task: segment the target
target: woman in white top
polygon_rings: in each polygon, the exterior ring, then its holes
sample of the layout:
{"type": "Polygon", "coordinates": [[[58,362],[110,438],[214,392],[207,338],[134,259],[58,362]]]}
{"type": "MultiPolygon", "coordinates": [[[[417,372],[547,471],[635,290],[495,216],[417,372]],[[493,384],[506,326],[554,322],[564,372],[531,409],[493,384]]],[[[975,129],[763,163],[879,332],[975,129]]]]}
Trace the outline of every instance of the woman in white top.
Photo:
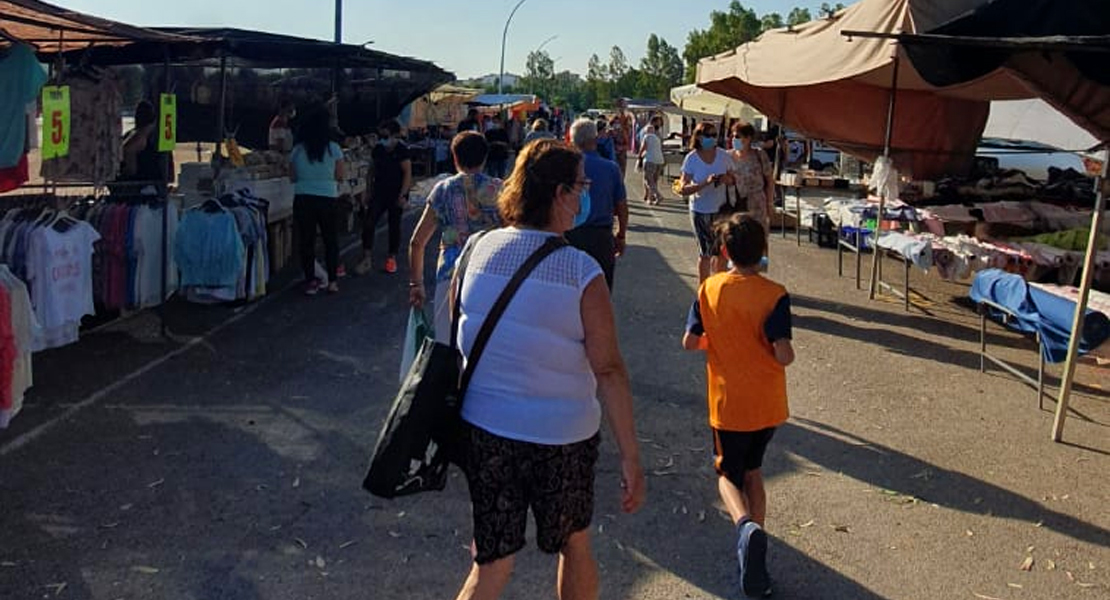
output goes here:
{"type": "MultiPolygon", "coordinates": [[[[459,600],[497,599],[510,577],[514,554],[523,548],[529,509],[537,524],[537,542],[542,551],[559,554],[560,598],[597,598],[597,568],[590,549],[589,528],[592,516],[594,476],[601,416],[600,398],[621,456],[622,509],[633,513],[643,502],[645,487],[634,429],[629,377],[618,347],[611,301],[600,266],[587,254],[568,245],[547,257],[526,280],[497,325],[477,367],[463,402],[462,416],[468,428],[466,469],[473,510],[475,562],[459,596],[459,600]]],[[[588,190],[581,153],[555,140],[537,140],[522,150],[498,200],[504,227],[473,241],[460,299],[459,343],[465,359],[494,302],[522,263],[551,237],[564,235],[583,215],[581,198],[588,190]]]]}
{"type": "Polygon", "coordinates": [[[654,125],[648,125],[645,129],[645,133],[642,139],[640,158],[643,168],[643,175],[644,183],[647,194],[646,203],[654,205],[661,204],[662,198],[657,184],[665,166],[662,141],[654,125]]]}
{"type": "Polygon", "coordinates": [[[680,194],[688,197],[692,223],[699,250],[698,270],[700,283],[716,270],[716,259],[720,253],[714,229],[719,210],[726,202],[728,185],[734,185],[734,164],[728,153],[718,147],[716,126],[711,123],[700,123],[695,130],[691,142],[691,150],[683,162],[680,194]]]}

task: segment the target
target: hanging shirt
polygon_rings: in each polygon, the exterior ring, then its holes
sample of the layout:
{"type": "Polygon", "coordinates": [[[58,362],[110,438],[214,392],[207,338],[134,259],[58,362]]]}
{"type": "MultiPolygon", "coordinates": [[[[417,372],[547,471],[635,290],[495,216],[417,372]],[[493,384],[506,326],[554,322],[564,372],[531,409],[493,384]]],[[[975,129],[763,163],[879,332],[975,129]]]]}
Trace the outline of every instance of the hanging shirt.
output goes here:
{"type": "Polygon", "coordinates": [[[0,87],[0,169],[16,166],[20,158],[25,152],[27,125],[25,114],[26,105],[36,99],[47,79],[47,74],[30,47],[24,44],[14,44],[0,60],[0,81],[5,82],[0,87]]]}
{"type": "MultiPolygon", "coordinates": [[[[114,76],[109,72],[104,72],[96,78],[88,75],[67,75],[58,84],[70,87],[71,111],[69,152],[67,156],[42,161],[41,173],[44,179],[66,182],[86,182],[103,183],[113,181],[117,176],[122,158],[122,123],[120,117],[122,98],[114,76]]],[[[164,180],[166,171],[162,171],[154,180],[164,180]]]]}
{"type": "Polygon", "coordinates": [[[92,285],[92,268],[93,244],[101,237],[88,222],[78,221],[63,232],[53,227],[39,227],[31,233],[26,260],[28,277],[36,316],[44,331],[43,348],[55,347],[76,341],[76,333],[82,317],[95,313],[92,285]]]}

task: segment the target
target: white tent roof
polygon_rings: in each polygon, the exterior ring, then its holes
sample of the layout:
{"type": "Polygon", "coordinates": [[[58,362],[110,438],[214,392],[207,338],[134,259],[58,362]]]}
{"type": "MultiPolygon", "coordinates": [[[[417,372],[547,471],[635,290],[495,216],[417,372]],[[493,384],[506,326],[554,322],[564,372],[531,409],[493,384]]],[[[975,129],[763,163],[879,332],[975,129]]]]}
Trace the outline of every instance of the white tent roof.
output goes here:
{"type": "Polygon", "coordinates": [[[750,121],[765,117],[753,107],[737,99],[722,95],[700,88],[695,84],[691,84],[674,88],[670,92],[671,100],[682,112],[705,116],[735,118],[750,121]]]}
{"type": "Polygon", "coordinates": [[[1095,137],[1042,99],[997,101],[991,103],[990,114],[983,136],[988,137],[1037,142],[1063,149],[1075,151],[1091,149],[1100,143],[1095,137]]]}

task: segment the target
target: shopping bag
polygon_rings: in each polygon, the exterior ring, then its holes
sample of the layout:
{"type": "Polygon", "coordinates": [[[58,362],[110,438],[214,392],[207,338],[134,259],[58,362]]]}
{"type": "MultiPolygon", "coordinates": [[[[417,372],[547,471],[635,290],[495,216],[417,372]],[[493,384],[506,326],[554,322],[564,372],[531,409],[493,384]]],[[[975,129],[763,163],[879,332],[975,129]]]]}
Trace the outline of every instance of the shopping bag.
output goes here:
{"type": "Polygon", "coordinates": [[[399,382],[403,383],[410,370],[414,360],[424,339],[434,337],[433,329],[424,311],[414,308],[410,312],[406,329],[406,333],[402,350],[399,377],[399,382]]]}
{"type": "Polygon", "coordinates": [[[318,281],[320,286],[327,286],[329,283],[329,279],[327,271],[320,261],[316,260],[314,267],[314,272],[315,276],[318,281]]]}
{"type": "Polygon", "coordinates": [[[429,491],[444,490],[449,463],[447,450],[437,441],[455,436],[448,428],[456,427],[458,420],[459,353],[455,349],[425,337],[421,343],[408,373],[396,397],[378,438],[363,486],[369,493],[388,499],[429,491]]]}

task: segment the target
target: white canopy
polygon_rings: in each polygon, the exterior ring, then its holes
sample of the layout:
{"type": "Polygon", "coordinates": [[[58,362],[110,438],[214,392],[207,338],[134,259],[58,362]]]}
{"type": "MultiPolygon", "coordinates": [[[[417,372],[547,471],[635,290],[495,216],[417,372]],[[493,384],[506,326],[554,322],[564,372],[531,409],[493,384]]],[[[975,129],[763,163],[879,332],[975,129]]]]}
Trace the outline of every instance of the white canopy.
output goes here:
{"type": "Polygon", "coordinates": [[[1074,151],[1088,150],[1099,144],[1098,140],[1090,133],[1079,126],[1072,120],[1041,99],[997,101],[991,103],[989,118],[983,136],[986,137],[1038,142],[1059,148],[1074,151]]]}
{"type": "Polygon", "coordinates": [[[700,88],[695,84],[671,88],[670,95],[671,100],[682,112],[703,116],[736,118],[751,122],[757,119],[766,119],[763,115],[753,107],[740,100],[719,94],[700,88]]]}

